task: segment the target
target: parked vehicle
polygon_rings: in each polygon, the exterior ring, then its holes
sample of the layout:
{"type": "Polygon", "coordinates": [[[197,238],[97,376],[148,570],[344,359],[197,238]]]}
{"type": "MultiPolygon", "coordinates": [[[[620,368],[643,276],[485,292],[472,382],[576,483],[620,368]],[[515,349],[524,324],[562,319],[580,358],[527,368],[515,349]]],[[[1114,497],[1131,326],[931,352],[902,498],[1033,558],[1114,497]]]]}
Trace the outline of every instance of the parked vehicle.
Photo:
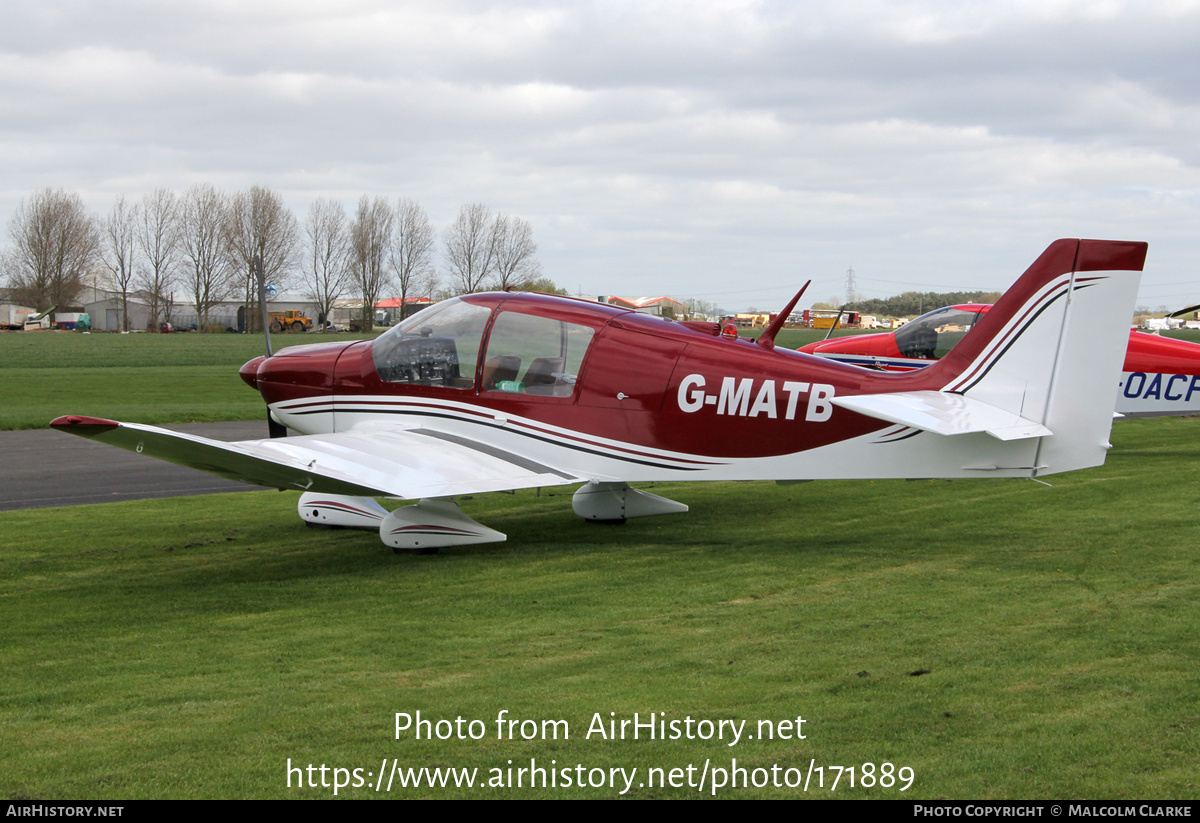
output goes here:
{"type": "Polygon", "coordinates": [[[38,313],[36,309],[12,304],[2,304],[0,308],[0,328],[8,330],[22,330],[29,319],[38,313]]]}
{"type": "Polygon", "coordinates": [[[288,330],[295,332],[305,332],[313,329],[313,321],[300,310],[290,309],[282,312],[269,312],[269,326],[271,331],[276,333],[288,330]]]}
{"type": "Polygon", "coordinates": [[[43,312],[27,318],[24,322],[23,329],[27,331],[34,330],[44,330],[50,328],[50,315],[57,309],[57,305],[51,307],[43,312]]]}

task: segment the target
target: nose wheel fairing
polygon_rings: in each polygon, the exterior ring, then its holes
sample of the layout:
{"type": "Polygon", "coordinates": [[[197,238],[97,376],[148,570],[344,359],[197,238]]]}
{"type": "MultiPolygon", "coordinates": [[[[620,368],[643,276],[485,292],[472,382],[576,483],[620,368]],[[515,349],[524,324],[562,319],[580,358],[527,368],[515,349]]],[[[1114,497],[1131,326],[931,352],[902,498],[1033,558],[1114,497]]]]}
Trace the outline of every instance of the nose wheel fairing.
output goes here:
{"type": "Polygon", "coordinates": [[[305,492],[301,495],[298,505],[298,513],[305,522],[316,527],[376,529],[388,513],[374,498],[305,492]]]}

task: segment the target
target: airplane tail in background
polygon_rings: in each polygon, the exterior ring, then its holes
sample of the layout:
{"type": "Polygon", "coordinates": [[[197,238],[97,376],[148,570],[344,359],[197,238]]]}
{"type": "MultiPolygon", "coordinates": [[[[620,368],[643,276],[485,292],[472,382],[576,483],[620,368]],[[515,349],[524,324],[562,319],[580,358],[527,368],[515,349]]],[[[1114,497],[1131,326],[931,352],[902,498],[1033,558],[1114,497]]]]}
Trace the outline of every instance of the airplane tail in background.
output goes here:
{"type": "Polygon", "coordinates": [[[1055,241],[948,355],[919,374],[920,390],[834,399],[836,405],[945,436],[984,431],[1002,441],[1038,439],[1036,453],[1027,468],[1031,477],[1103,464],[1106,452],[1131,317],[1147,249],[1146,243],[1071,239],[1055,241]]]}

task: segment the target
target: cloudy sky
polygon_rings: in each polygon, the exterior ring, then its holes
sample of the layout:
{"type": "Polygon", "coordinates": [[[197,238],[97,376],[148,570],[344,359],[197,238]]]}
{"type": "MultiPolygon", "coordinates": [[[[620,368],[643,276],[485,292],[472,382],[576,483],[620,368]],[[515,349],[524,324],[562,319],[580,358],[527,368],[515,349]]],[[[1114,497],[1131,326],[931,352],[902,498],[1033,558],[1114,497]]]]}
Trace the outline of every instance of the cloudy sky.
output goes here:
{"type": "Polygon", "coordinates": [[[732,308],[776,308],[808,277],[811,300],[843,294],[850,266],[863,296],[881,297],[907,290],[1005,289],[1052,239],[1077,236],[1150,241],[1142,304],[1180,306],[1200,299],[1200,2],[1010,1],[687,2],[554,0],[539,2],[324,0],[44,1],[0,5],[0,220],[39,187],[74,189],[95,213],[107,212],[115,197],[208,182],[231,191],[256,184],[278,189],[301,219],[314,199],[333,196],[351,207],[362,194],[415,198],[443,228],[465,203],[480,202],[531,222],[545,273],[574,293],[691,295],[732,308]]]}

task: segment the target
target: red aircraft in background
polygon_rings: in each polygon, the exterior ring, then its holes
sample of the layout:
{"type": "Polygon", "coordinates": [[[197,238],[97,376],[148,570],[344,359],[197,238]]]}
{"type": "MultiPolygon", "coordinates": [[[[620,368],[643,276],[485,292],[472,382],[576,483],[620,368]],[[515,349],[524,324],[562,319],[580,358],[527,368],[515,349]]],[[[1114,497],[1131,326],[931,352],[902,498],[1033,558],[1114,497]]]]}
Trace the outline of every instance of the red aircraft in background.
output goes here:
{"type": "MultiPolygon", "coordinates": [[[[1125,417],[1179,416],[1200,414],[1200,344],[1163,337],[1134,330],[1129,332],[1122,373],[1119,377],[1115,411],[1125,417]]],[[[960,304],[929,311],[893,332],[841,337],[817,342],[801,347],[800,351],[863,367],[893,371],[910,371],[923,368],[940,359],[956,346],[973,326],[993,308],[990,304],[960,304]]]]}
{"type": "Polygon", "coordinates": [[[755,479],[1033,477],[1103,464],[1128,328],[1147,244],[1093,240],[1057,240],[945,356],[923,369],[901,373],[874,371],[774,346],[775,336],[800,294],[756,342],[723,336],[715,324],[666,321],[609,305],[534,293],[463,294],[415,314],[373,341],[298,346],[247,362],[239,373],[266,401],[273,435],[291,427],[302,434],[228,444],[150,426],[71,415],[52,421],[61,430],[248,483],[301,491],[298,514],[311,525],[369,527],[397,551],[429,551],[444,546],[505,540],[459,511],[454,495],[580,483],[572,508],[587,520],[608,521],[687,510],[685,505],[629,487],[644,481],[755,479]],[[376,497],[420,501],[388,512],[376,497]]]}

